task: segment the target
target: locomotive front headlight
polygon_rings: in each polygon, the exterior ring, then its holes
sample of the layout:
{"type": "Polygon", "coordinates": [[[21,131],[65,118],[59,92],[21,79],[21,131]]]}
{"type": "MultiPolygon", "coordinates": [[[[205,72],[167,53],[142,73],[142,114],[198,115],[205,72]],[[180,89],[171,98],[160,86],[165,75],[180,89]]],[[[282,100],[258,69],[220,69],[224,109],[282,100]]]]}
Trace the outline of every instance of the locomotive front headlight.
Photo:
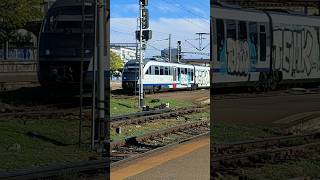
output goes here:
{"type": "Polygon", "coordinates": [[[45,55],[50,55],[50,50],[48,49],[45,50],[45,55]]]}

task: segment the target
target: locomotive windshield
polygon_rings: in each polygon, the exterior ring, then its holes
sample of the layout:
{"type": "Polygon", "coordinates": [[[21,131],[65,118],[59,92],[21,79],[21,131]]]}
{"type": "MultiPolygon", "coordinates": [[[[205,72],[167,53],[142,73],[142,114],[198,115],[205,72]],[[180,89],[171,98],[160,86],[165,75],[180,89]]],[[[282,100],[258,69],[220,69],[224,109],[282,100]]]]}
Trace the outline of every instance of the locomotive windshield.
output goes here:
{"type": "Polygon", "coordinates": [[[139,64],[136,62],[129,62],[124,66],[123,73],[123,80],[128,80],[126,81],[130,80],[135,81],[138,79],[139,71],[139,64]]]}
{"type": "Polygon", "coordinates": [[[53,8],[48,14],[45,20],[43,28],[40,39],[39,54],[42,58],[43,56],[66,57],[81,57],[81,50],[82,32],[86,33],[85,34],[84,39],[84,57],[90,57],[93,55],[94,35],[94,11],[93,7],[89,6],[85,7],[84,26],[84,31],[82,31],[82,6],[66,6],[68,7],[53,8]]]}
{"type": "MultiPolygon", "coordinates": [[[[48,17],[46,19],[44,28],[44,32],[51,33],[81,33],[82,31],[82,7],[80,6],[76,6],[74,7],[64,7],[55,9],[49,13],[48,17]]],[[[93,24],[94,26],[93,19],[93,9],[90,7],[86,7],[84,21],[85,19],[84,29],[86,33],[90,33],[89,32],[93,33],[93,24]]]]}

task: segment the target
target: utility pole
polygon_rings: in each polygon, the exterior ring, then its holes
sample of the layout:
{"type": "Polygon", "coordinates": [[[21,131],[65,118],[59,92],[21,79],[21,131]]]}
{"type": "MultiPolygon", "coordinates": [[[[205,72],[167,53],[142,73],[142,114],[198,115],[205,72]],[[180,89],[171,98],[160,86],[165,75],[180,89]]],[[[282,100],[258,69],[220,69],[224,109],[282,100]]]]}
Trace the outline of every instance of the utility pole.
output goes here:
{"type": "Polygon", "coordinates": [[[139,42],[140,40],[139,47],[139,102],[140,108],[143,108],[144,106],[144,100],[143,83],[143,61],[142,44],[142,37],[143,33],[142,24],[142,12],[144,7],[143,6],[142,1],[140,1],[140,23],[139,27],[140,31],[139,42]]]}
{"type": "Polygon", "coordinates": [[[178,41],[177,44],[177,62],[179,63],[181,59],[181,52],[182,50],[181,45],[181,41],[178,41]]]}
{"type": "Polygon", "coordinates": [[[95,33],[94,40],[94,52],[92,66],[93,79],[92,84],[92,105],[91,114],[92,118],[91,127],[91,150],[93,151],[95,150],[96,132],[96,91],[97,85],[96,81],[97,71],[97,21],[98,23],[97,16],[97,8],[98,8],[96,0],[95,0],[94,5],[94,35],[95,33]]]}
{"type": "Polygon", "coordinates": [[[147,41],[152,38],[152,34],[151,30],[148,30],[149,26],[149,13],[147,8],[145,7],[148,6],[148,0],[139,0],[139,11],[140,9],[139,18],[139,29],[140,30],[136,31],[136,39],[139,40],[140,44],[139,42],[139,104],[140,108],[144,109],[144,101],[143,82],[143,66],[144,68],[143,59],[143,51],[145,50],[147,41]]]}
{"type": "MultiPolygon", "coordinates": [[[[104,56],[105,52],[105,37],[104,37],[106,29],[105,26],[105,13],[106,7],[105,0],[97,0],[98,27],[97,28],[97,56],[98,54],[97,61],[98,78],[97,99],[97,126],[96,133],[100,146],[103,142],[106,135],[105,113],[105,80],[104,76],[105,68],[105,60],[104,56]]],[[[101,145],[100,148],[102,148],[101,145]]]]}
{"type": "Polygon", "coordinates": [[[172,60],[171,56],[172,58],[171,47],[171,34],[169,34],[169,50],[168,48],[169,52],[169,62],[173,61],[172,60]]]}

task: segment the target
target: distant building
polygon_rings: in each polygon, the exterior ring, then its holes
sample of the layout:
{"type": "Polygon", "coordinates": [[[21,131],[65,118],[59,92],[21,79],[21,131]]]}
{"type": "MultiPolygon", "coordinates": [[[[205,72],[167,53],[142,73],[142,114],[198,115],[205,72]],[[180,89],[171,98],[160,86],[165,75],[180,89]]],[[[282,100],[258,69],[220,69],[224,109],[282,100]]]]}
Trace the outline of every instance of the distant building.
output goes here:
{"type": "Polygon", "coordinates": [[[113,52],[120,56],[121,60],[125,63],[129,61],[130,60],[135,60],[136,58],[136,50],[128,48],[122,47],[112,47],[111,50],[113,52]]]}
{"type": "MultiPolygon", "coordinates": [[[[177,62],[178,50],[177,48],[172,48],[171,51],[171,62],[177,62]]],[[[166,49],[161,50],[161,57],[167,60],[169,60],[169,50],[168,48],[166,49]]]]}
{"type": "MultiPolygon", "coordinates": [[[[3,42],[0,43],[0,60],[4,59],[4,55],[7,54],[7,60],[19,60],[17,61],[24,60],[36,60],[37,56],[37,45],[38,37],[42,21],[42,17],[40,18],[35,20],[26,24],[24,28],[16,30],[19,35],[20,40],[16,41],[17,40],[9,40],[8,42],[4,42],[7,43],[6,49],[3,42]]],[[[40,7],[43,14],[45,16],[49,9],[54,3],[57,0],[41,0],[39,6],[40,7]]]]}

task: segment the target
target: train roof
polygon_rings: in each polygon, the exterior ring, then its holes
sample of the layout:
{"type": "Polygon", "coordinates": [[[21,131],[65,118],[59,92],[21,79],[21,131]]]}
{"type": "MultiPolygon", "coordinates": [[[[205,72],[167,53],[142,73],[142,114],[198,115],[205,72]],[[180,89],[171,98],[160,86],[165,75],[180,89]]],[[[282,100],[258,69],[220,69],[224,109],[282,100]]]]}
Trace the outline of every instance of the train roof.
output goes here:
{"type": "Polygon", "coordinates": [[[244,8],[240,6],[236,5],[231,5],[223,3],[213,4],[212,8],[219,8],[232,10],[236,10],[250,12],[263,13],[267,12],[271,14],[287,15],[292,16],[300,16],[304,17],[315,18],[319,19],[319,16],[307,15],[301,12],[291,11],[292,10],[274,9],[262,9],[248,8],[244,8]]]}
{"type": "MultiPolygon", "coordinates": [[[[165,59],[155,58],[147,58],[143,60],[143,64],[145,65],[149,62],[165,63],[172,64],[178,64],[188,66],[206,67],[208,66],[201,65],[185,64],[186,63],[170,62],[163,60],[165,59]]],[[[131,60],[127,62],[126,65],[130,66],[131,64],[131,66],[134,65],[138,65],[139,63],[139,61],[135,60],[131,60]]]]}
{"type": "Polygon", "coordinates": [[[260,10],[248,8],[241,8],[241,7],[217,5],[212,8],[212,12],[214,17],[216,17],[224,19],[228,19],[247,20],[245,21],[252,20],[264,22],[269,22],[268,15],[268,14],[271,16],[273,23],[282,23],[287,24],[288,22],[291,24],[303,25],[314,26],[320,26],[320,20],[319,16],[315,16],[307,15],[295,12],[287,11],[269,10],[271,9],[260,10]],[[229,12],[234,11],[238,13],[231,13],[229,12]]]}

